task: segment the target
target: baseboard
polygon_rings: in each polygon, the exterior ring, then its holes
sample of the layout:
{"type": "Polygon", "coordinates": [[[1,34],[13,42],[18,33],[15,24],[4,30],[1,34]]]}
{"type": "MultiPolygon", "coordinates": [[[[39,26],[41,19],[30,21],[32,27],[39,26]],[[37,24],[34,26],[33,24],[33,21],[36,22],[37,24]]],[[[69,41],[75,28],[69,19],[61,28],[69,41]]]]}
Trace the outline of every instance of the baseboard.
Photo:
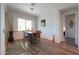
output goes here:
{"type": "Polygon", "coordinates": [[[74,38],[66,37],[64,38],[71,39],[76,39],[74,38]]]}
{"type": "Polygon", "coordinates": [[[53,42],[53,40],[47,38],[41,37],[41,39],[47,40],[53,43],[58,43],[62,43],[64,41],[56,41],[56,40],[53,42]]]}

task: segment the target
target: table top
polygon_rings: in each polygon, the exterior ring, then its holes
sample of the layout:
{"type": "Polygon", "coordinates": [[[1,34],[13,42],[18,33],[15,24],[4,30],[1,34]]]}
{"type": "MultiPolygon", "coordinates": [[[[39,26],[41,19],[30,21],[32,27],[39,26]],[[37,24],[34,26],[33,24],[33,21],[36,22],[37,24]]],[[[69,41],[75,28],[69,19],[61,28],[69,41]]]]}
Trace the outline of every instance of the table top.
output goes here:
{"type": "Polygon", "coordinates": [[[32,32],[26,32],[29,33],[34,33],[32,32]]]}

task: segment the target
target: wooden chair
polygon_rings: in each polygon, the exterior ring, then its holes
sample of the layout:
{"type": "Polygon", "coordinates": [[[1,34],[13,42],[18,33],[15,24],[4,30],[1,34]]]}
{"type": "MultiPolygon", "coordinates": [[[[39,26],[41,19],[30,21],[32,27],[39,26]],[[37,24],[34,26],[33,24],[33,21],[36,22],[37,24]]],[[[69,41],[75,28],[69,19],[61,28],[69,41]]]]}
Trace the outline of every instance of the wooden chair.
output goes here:
{"type": "Polygon", "coordinates": [[[23,40],[24,38],[24,32],[22,31],[15,31],[13,32],[14,42],[14,46],[16,46],[16,42],[19,41],[23,40]]]}
{"type": "Polygon", "coordinates": [[[28,33],[29,40],[30,44],[34,44],[34,46],[37,42],[37,40],[34,36],[33,37],[34,33],[28,33]]]}
{"type": "Polygon", "coordinates": [[[34,36],[37,40],[38,41],[40,42],[40,37],[41,31],[37,31],[37,32],[33,34],[34,36]]]}

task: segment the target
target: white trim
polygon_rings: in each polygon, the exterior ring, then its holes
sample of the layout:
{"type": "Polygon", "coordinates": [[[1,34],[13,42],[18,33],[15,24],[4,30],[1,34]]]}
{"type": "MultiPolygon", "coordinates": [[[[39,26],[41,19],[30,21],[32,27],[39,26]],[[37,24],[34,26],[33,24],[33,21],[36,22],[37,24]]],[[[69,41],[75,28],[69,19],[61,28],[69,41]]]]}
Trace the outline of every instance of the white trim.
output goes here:
{"type": "MultiPolygon", "coordinates": [[[[61,23],[62,24],[63,24],[63,20],[65,17],[64,16],[72,14],[75,14],[76,18],[75,23],[76,21],[76,31],[75,35],[77,37],[75,37],[77,41],[78,39],[77,40],[78,36],[77,32],[78,33],[77,25],[78,27],[77,22],[77,12],[79,12],[75,9],[76,10],[70,10],[69,12],[62,14],[60,11],[61,19],[60,17],[61,23]]],[[[61,33],[59,34],[61,34],[61,38],[63,39],[62,26],[64,25],[60,25],[61,29],[61,33]]],[[[77,44],[78,46],[78,41],[77,44]]],[[[64,40],[60,40],[62,41],[64,40]]]]}
{"type": "Polygon", "coordinates": [[[0,41],[0,47],[1,51],[0,49],[1,54],[0,52],[1,55],[5,55],[6,48],[5,43],[5,4],[1,4],[0,9],[0,16],[1,14],[0,23],[1,21],[0,26],[0,36],[1,34],[0,41]]]}

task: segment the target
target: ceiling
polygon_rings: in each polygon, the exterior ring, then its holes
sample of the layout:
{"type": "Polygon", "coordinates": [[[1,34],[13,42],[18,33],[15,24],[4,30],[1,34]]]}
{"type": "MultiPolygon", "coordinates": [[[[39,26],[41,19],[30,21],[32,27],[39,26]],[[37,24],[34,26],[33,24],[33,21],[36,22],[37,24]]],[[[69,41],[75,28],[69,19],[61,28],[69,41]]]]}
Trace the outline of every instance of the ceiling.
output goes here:
{"type": "Polygon", "coordinates": [[[48,6],[48,7],[61,9],[66,8],[72,6],[70,7],[74,7],[78,4],[74,3],[8,3],[7,5],[8,9],[12,9],[16,10],[20,11],[18,10],[28,13],[26,12],[36,15],[40,15],[41,11],[43,11],[43,8],[48,6]],[[33,9],[33,10],[32,11],[32,9],[33,9]]]}

